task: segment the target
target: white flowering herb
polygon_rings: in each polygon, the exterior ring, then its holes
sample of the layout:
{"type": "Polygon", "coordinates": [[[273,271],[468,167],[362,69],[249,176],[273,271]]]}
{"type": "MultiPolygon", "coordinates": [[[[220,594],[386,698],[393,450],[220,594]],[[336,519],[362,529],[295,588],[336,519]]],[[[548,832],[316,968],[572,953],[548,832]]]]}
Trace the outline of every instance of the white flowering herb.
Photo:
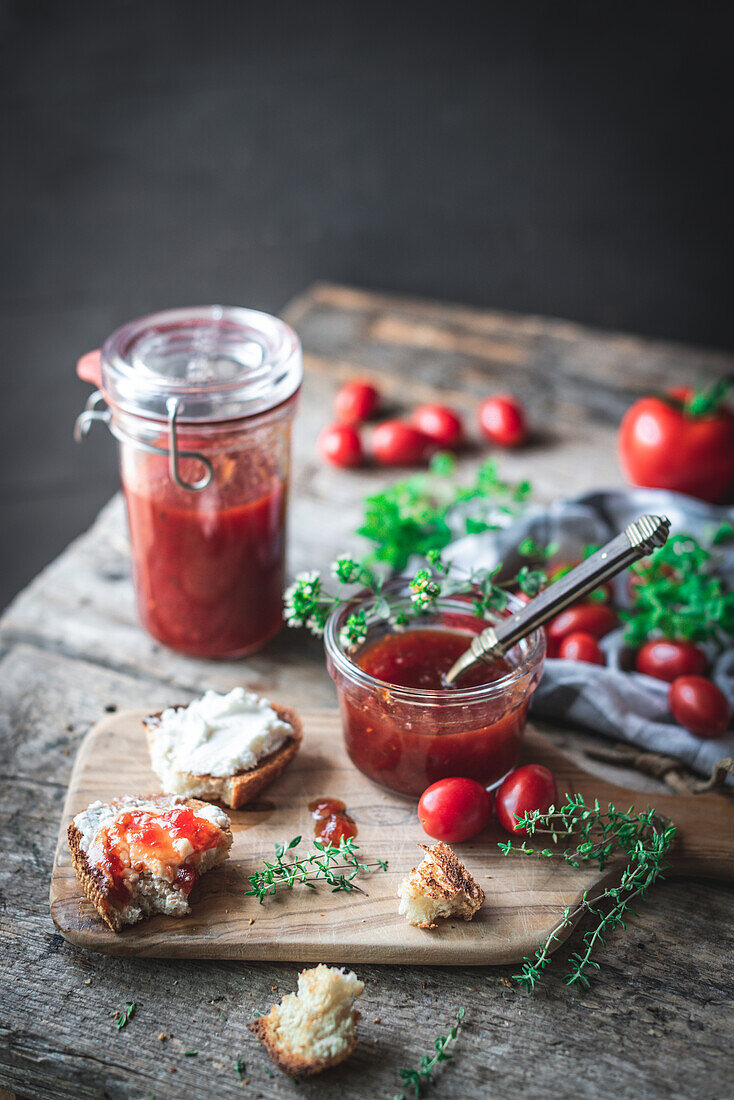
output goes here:
{"type": "Polygon", "coordinates": [[[359,562],[346,555],[340,555],[332,564],[330,572],[339,584],[351,588],[350,592],[340,595],[326,590],[318,573],[313,571],[300,573],[284,593],[284,619],[290,627],[305,627],[316,636],[322,635],[328,618],[337,607],[355,599],[354,585],[373,597],[369,605],[350,614],[340,632],[339,642],[346,649],[358,649],[366,640],[369,628],[377,622],[387,621],[396,626],[405,626],[413,619],[432,612],[440,599],[458,595],[471,595],[474,615],[486,619],[488,612],[504,610],[508,600],[507,589],[518,587],[528,595],[535,595],[545,581],[545,573],[523,567],[518,575],[504,585],[495,580],[501,566],[492,571],[479,569],[467,574],[444,562],[439,551],[431,549],[427,555],[427,565],[419,568],[407,583],[410,596],[410,605],[406,607],[404,599],[390,598],[383,594],[385,580],[364,562],[359,562]]]}

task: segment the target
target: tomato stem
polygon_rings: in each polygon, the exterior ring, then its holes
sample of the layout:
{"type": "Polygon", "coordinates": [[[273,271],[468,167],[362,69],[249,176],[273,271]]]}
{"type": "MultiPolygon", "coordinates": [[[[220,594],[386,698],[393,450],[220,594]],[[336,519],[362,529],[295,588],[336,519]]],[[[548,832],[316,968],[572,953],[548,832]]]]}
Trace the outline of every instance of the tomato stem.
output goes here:
{"type": "Polygon", "coordinates": [[[709,385],[692,393],[683,404],[684,411],[691,416],[700,417],[712,414],[718,409],[728,396],[732,389],[733,379],[729,377],[720,379],[709,385]]]}

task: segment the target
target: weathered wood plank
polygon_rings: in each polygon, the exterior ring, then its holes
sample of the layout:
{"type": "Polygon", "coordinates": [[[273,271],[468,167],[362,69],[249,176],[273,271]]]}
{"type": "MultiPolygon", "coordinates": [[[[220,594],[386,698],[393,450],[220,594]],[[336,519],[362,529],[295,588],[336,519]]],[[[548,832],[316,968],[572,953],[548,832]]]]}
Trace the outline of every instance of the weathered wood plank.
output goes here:
{"type": "MultiPolygon", "coordinates": [[[[123,959],[80,952],[55,935],[47,910],[47,890],[56,829],[75,743],[106,705],[131,706],[144,689],[161,704],[171,701],[174,689],[19,645],[1,659],[0,735],[5,746],[2,806],[3,859],[0,863],[3,1005],[0,1011],[0,1083],[27,1097],[109,1097],[138,1100],[152,1092],[158,1100],[213,1091],[222,1096],[291,1097],[294,1086],[276,1073],[245,1028],[249,1019],[294,986],[297,967],[286,965],[123,959]],[[126,1030],[117,1033],[111,1013],[132,998],[138,1003],[137,1013],[126,1030]],[[236,1057],[243,1057],[250,1084],[244,1091],[233,1070],[236,1057]],[[159,1043],[160,1031],[173,1037],[159,1043]]],[[[501,984],[511,971],[496,969],[358,967],[368,984],[363,1003],[362,1044],[349,1064],[299,1088],[311,1096],[371,1098],[396,1092],[398,1066],[414,1063],[445,1029],[455,1008],[464,1003],[468,1009],[467,1028],[442,1086],[446,1095],[483,1095],[489,1090],[510,1100],[525,1100],[530,1080],[536,1095],[556,1094],[559,1080],[579,1098],[596,1098],[613,1088],[617,1096],[725,1096],[729,1071],[721,1055],[734,1042],[734,1022],[727,1008],[734,993],[734,974],[723,962],[734,949],[731,927],[731,889],[713,884],[670,882],[658,888],[625,933],[611,939],[598,983],[588,992],[567,990],[557,974],[531,999],[501,984]]]]}
{"type": "MultiPolygon", "coordinates": [[[[0,1017],[0,1086],[28,1097],[178,1098],[183,1095],[293,1097],[293,1085],[272,1069],[244,1025],[295,984],[295,966],[285,965],[121,959],[78,952],[55,934],[47,911],[48,878],[65,787],[78,737],[111,705],[177,701],[205,687],[224,689],[238,682],[310,706],[328,705],[333,697],[318,643],[285,634],[262,654],[238,665],[195,662],[156,648],[138,628],[133,602],[121,503],[111,503],[92,532],[81,538],[16,601],[2,622],[0,722],[3,858],[0,862],[0,971],[4,994],[0,1017]],[[139,1009],[127,1029],[117,1033],[110,1013],[134,997],[139,1009]],[[236,1057],[244,1057],[249,1086],[241,1086],[233,1069],[236,1057]]],[[[657,1096],[724,1097],[730,1093],[729,1069],[720,1052],[732,1049],[734,977],[726,963],[734,950],[731,889],[723,885],[669,882],[661,886],[602,955],[602,977],[589,992],[566,989],[557,974],[531,999],[502,984],[508,970],[359,967],[368,984],[363,1003],[362,1044],[347,1066],[298,1087],[303,1094],[326,1097],[394,1095],[399,1065],[414,1064],[448,1025],[454,1008],[467,1005],[467,1027],[441,1087],[446,1095],[502,1095],[506,1100],[564,1090],[580,1098],[657,1096]]],[[[614,425],[631,397],[649,388],[733,373],[731,356],[582,329],[576,325],[322,286],[304,296],[289,310],[307,352],[307,376],[295,436],[296,469],[291,508],[291,564],[294,569],[322,566],[341,549],[351,549],[362,496],[388,479],[373,469],[351,474],[326,469],[315,458],[314,443],[337,383],[355,370],[376,376],[394,402],[428,399],[442,391],[469,413],[487,387],[516,388],[547,435],[532,449],[500,459],[504,476],[532,478],[539,500],[621,482],[614,458],[614,425]]],[[[584,739],[554,731],[555,739],[577,746],[584,739]]],[[[630,776],[624,781],[654,787],[653,782],[630,776]]],[[[594,765],[610,779],[615,770],[594,765]]]]}

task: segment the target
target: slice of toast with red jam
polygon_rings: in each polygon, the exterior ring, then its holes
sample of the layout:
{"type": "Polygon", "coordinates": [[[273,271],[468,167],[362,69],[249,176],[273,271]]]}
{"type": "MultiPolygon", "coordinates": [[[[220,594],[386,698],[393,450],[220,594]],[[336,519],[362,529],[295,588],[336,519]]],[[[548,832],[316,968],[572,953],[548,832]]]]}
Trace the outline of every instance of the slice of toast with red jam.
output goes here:
{"type": "Polygon", "coordinates": [[[232,842],[230,822],[223,810],[204,802],[175,795],[155,794],[146,796],[125,796],[107,803],[95,802],[74,817],[67,834],[74,867],[83,892],[112,931],[119,932],[126,926],[156,914],[182,916],[190,912],[189,894],[202,874],[223,862],[227,858],[232,842]]]}

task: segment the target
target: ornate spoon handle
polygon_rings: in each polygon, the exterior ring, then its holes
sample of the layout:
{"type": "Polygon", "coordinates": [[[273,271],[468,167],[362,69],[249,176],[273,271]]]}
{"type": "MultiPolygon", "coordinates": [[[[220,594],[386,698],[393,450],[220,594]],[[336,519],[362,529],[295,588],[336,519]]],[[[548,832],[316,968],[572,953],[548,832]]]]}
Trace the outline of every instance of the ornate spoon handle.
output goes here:
{"type": "Polygon", "coordinates": [[[467,651],[460,656],[446,675],[445,680],[450,686],[465,671],[479,662],[488,663],[500,657],[524,637],[637,560],[647,555],[666,542],[671,524],[666,516],[643,515],[608,543],[534,598],[520,611],[476,636],[467,651]]]}

